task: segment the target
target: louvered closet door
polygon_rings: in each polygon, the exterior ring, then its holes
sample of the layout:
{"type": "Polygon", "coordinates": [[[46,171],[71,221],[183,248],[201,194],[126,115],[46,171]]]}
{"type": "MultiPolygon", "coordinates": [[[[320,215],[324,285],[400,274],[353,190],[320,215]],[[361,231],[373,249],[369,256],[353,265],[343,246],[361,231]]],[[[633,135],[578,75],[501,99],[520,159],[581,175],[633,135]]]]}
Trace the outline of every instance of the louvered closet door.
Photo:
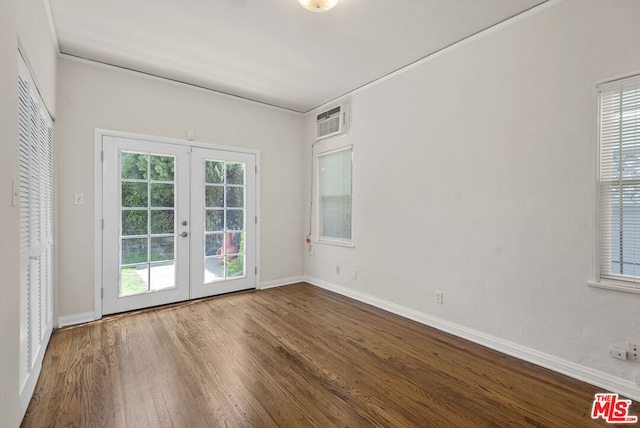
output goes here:
{"type": "Polygon", "coordinates": [[[52,123],[22,58],[18,54],[19,72],[18,88],[19,92],[19,204],[20,262],[20,363],[19,371],[21,408],[24,412],[30,399],[39,374],[40,364],[52,330],[53,322],[53,144],[52,123]]]}

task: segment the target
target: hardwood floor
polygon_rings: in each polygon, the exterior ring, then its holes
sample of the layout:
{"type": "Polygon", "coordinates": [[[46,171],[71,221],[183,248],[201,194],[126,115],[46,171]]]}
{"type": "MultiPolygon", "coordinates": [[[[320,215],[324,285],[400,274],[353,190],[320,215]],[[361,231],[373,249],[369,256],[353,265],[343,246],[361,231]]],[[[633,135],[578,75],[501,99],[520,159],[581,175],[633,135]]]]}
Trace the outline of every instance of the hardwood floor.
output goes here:
{"type": "MultiPolygon", "coordinates": [[[[261,291],[230,295],[106,318],[99,321],[54,332],[43,363],[42,373],[22,427],[248,427],[359,426],[478,427],[560,426],[567,427],[608,426],[604,420],[591,420],[590,413],[595,392],[605,392],[597,388],[307,284],[299,284],[261,291]]],[[[639,408],[634,402],[631,414],[638,415],[639,408]]]]}

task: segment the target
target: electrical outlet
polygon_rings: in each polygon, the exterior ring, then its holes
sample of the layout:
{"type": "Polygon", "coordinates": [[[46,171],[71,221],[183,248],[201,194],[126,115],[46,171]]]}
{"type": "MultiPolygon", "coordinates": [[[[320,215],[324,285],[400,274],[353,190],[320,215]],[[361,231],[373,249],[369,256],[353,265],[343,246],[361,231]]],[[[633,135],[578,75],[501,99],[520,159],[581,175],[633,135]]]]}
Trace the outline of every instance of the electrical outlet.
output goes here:
{"type": "Polygon", "coordinates": [[[627,358],[627,351],[624,350],[619,348],[612,347],[611,349],[610,347],[610,357],[622,360],[626,360],[627,358]]]}
{"type": "Polygon", "coordinates": [[[443,304],[443,292],[441,291],[436,291],[435,294],[435,302],[438,304],[443,304]]]}
{"type": "Polygon", "coordinates": [[[627,358],[631,361],[633,361],[640,362],[640,360],[639,356],[640,352],[639,353],[640,346],[636,343],[627,342],[627,358]]]}
{"type": "Polygon", "coordinates": [[[354,280],[358,279],[357,278],[357,271],[356,269],[352,269],[351,272],[351,278],[354,280]]]}
{"type": "Polygon", "coordinates": [[[340,275],[341,271],[341,269],[339,265],[336,265],[336,270],[335,270],[337,275],[340,275]]]}

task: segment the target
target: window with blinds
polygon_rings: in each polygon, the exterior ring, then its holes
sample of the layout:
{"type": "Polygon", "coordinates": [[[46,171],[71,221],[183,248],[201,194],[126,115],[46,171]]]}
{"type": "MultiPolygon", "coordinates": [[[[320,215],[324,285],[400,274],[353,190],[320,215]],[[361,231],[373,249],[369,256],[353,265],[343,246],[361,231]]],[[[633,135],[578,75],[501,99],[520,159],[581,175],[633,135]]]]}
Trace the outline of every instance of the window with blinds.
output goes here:
{"type": "Polygon", "coordinates": [[[352,240],[352,148],[348,147],[318,155],[319,211],[319,217],[318,240],[333,242],[344,244],[350,244],[352,240]]]}
{"type": "Polygon", "coordinates": [[[31,397],[39,374],[40,366],[53,326],[53,138],[52,121],[39,94],[28,69],[20,54],[18,54],[18,109],[19,183],[19,226],[20,276],[20,358],[19,362],[20,396],[21,409],[24,413],[31,397]]]}
{"type": "Polygon", "coordinates": [[[599,131],[600,153],[599,171],[600,193],[600,233],[599,238],[600,278],[623,281],[640,288],[640,75],[630,78],[605,84],[598,86],[599,100],[599,131]]]}

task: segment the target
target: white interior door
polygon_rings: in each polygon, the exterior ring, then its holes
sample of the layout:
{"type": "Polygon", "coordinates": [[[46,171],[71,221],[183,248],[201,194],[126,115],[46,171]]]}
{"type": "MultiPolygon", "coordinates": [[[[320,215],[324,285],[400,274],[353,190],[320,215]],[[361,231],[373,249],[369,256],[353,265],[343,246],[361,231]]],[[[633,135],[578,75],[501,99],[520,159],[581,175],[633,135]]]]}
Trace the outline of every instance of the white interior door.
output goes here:
{"type": "Polygon", "coordinates": [[[103,163],[103,313],[108,314],[175,302],[189,299],[189,155],[186,147],[145,141],[104,136],[103,141],[104,158],[103,163]]]}
{"type": "Polygon", "coordinates": [[[254,288],[256,280],[256,212],[255,208],[256,190],[255,154],[233,153],[208,149],[194,148],[192,153],[191,172],[191,216],[194,227],[191,239],[191,298],[196,298],[254,288]]]}
{"type": "Polygon", "coordinates": [[[184,145],[104,135],[102,140],[103,160],[103,237],[102,313],[109,314],[253,288],[256,280],[255,155],[193,147],[184,145]]]}

